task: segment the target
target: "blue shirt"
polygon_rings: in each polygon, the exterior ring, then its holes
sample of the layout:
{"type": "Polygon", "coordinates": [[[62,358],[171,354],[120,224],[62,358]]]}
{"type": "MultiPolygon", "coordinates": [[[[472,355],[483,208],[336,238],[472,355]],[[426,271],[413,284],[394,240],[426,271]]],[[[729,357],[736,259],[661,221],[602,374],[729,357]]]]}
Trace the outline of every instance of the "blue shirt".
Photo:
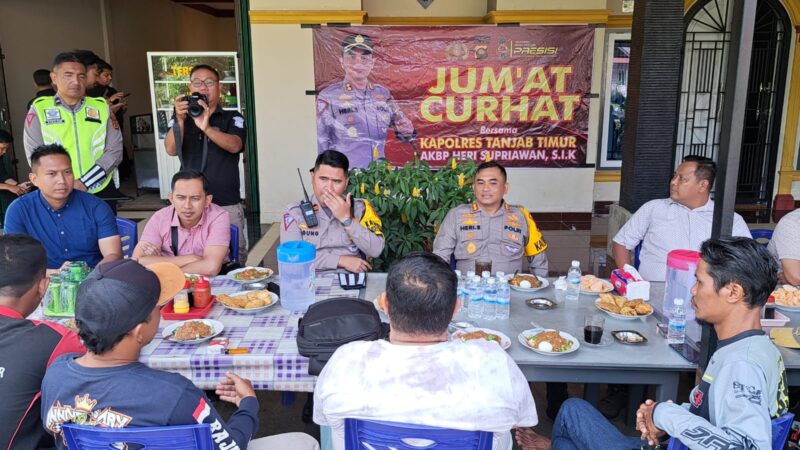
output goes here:
{"type": "Polygon", "coordinates": [[[48,369],[42,382],[41,417],[45,429],[56,437],[56,445],[59,450],[67,450],[61,435],[61,425],[66,422],[92,426],[119,427],[146,427],[208,423],[211,427],[216,450],[246,450],[248,443],[258,428],[259,401],[254,397],[247,397],[241,400],[239,407],[226,423],[203,393],[182,375],[152,369],[139,362],[115,367],[90,368],[79,365],[74,359],[81,355],[73,354],[62,355],[48,369]]]}
{"type": "Polygon", "coordinates": [[[5,234],[20,233],[34,237],[42,243],[47,253],[49,269],[57,269],[66,261],[84,261],[91,267],[96,266],[103,257],[99,249],[98,240],[118,235],[116,220],[110,208],[104,201],[93,195],[74,189],[62,208],[55,211],[46,201],[39,190],[22,196],[13,201],[6,212],[5,227],[5,234]]]}

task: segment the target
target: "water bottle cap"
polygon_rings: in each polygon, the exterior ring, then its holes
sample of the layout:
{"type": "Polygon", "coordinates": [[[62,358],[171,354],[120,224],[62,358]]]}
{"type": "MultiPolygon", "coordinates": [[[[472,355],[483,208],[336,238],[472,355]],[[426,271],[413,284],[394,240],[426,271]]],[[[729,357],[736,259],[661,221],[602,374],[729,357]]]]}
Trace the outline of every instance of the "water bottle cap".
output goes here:
{"type": "Polygon", "coordinates": [[[467,274],[467,276],[471,278],[475,276],[475,272],[473,271],[468,271],[467,274]]]}
{"type": "Polygon", "coordinates": [[[488,271],[483,271],[481,275],[483,279],[484,278],[489,278],[491,275],[492,274],[488,271]]]}
{"type": "Polygon", "coordinates": [[[684,303],[684,299],[680,298],[676,298],[673,303],[675,305],[683,305],[684,303]]]}
{"type": "Polygon", "coordinates": [[[571,263],[571,267],[579,267],[580,265],[580,261],[578,260],[573,260],[571,263]]]}
{"type": "Polygon", "coordinates": [[[488,277],[487,283],[491,284],[495,284],[496,283],[496,279],[492,277],[490,277],[489,279],[488,277]]]}
{"type": "Polygon", "coordinates": [[[472,278],[473,282],[480,282],[481,280],[481,278],[476,275],[472,278]]]}
{"type": "Polygon", "coordinates": [[[454,271],[457,277],[460,278],[461,278],[462,275],[460,270],[456,270],[454,271]]]}

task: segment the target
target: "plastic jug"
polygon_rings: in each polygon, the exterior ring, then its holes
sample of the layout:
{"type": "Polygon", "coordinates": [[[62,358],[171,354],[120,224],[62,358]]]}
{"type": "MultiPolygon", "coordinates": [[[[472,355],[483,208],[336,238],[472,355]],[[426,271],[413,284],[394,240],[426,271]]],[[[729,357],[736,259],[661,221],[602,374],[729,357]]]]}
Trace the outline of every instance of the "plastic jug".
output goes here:
{"type": "Polygon", "coordinates": [[[310,243],[303,241],[288,241],[278,246],[277,251],[278,266],[280,277],[280,298],[283,308],[293,311],[305,312],[315,299],[315,267],[314,262],[316,255],[316,248],[310,243]]]}
{"type": "Polygon", "coordinates": [[[668,312],[672,311],[674,299],[679,298],[685,299],[686,333],[694,340],[699,339],[700,328],[695,321],[695,312],[691,305],[690,299],[692,298],[691,289],[695,283],[695,272],[701,256],[698,252],[690,250],[673,250],[668,253],[667,258],[667,270],[665,280],[665,293],[662,310],[666,316],[668,312]]]}

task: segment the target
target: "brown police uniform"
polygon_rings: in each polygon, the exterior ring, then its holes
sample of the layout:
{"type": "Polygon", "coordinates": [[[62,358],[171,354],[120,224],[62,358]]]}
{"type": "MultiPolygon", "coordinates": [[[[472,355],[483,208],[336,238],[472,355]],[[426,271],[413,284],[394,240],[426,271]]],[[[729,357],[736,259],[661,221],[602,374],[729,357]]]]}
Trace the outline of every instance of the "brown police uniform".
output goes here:
{"type": "Polygon", "coordinates": [[[314,207],[319,223],[317,227],[309,228],[306,224],[298,202],[289,205],[283,217],[280,232],[281,243],[293,240],[302,240],[313,244],[316,248],[317,254],[315,264],[317,271],[329,271],[338,269],[339,256],[376,257],[382,253],[385,244],[383,234],[381,230],[382,223],[369,202],[364,199],[352,198],[354,203],[352,224],[347,228],[336,219],[328,208],[321,208],[316,197],[312,195],[310,200],[314,207]]]}
{"type": "Polygon", "coordinates": [[[439,229],[434,242],[433,252],[448,261],[453,254],[457,263],[457,268],[464,273],[474,269],[476,259],[487,258],[492,261],[492,270],[511,274],[522,269],[522,258],[527,256],[531,272],[541,276],[548,276],[548,260],[545,252],[547,245],[529,212],[520,206],[510,205],[504,201],[496,213],[491,215],[483,211],[476,203],[459,205],[448,212],[439,229]]]}

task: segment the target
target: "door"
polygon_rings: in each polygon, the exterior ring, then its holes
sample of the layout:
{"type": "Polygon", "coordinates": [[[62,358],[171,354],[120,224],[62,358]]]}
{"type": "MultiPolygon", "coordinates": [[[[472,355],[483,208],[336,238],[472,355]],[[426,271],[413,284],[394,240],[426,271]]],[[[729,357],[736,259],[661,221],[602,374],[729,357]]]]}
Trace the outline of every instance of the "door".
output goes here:
{"type": "MultiPolygon", "coordinates": [[[[758,218],[769,219],[778,149],[789,47],[788,39],[790,22],[779,0],[758,0],[756,19],[744,123],[740,165],[737,189],[736,205],[750,205],[758,218]]],[[[725,73],[731,37],[730,31],[732,16],[731,0],[706,0],[698,2],[687,12],[681,87],[681,103],[679,113],[675,166],[679,164],[684,156],[692,154],[706,156],[716,160],[718,155],[723,105],[725,94],[725,73]]]]}

